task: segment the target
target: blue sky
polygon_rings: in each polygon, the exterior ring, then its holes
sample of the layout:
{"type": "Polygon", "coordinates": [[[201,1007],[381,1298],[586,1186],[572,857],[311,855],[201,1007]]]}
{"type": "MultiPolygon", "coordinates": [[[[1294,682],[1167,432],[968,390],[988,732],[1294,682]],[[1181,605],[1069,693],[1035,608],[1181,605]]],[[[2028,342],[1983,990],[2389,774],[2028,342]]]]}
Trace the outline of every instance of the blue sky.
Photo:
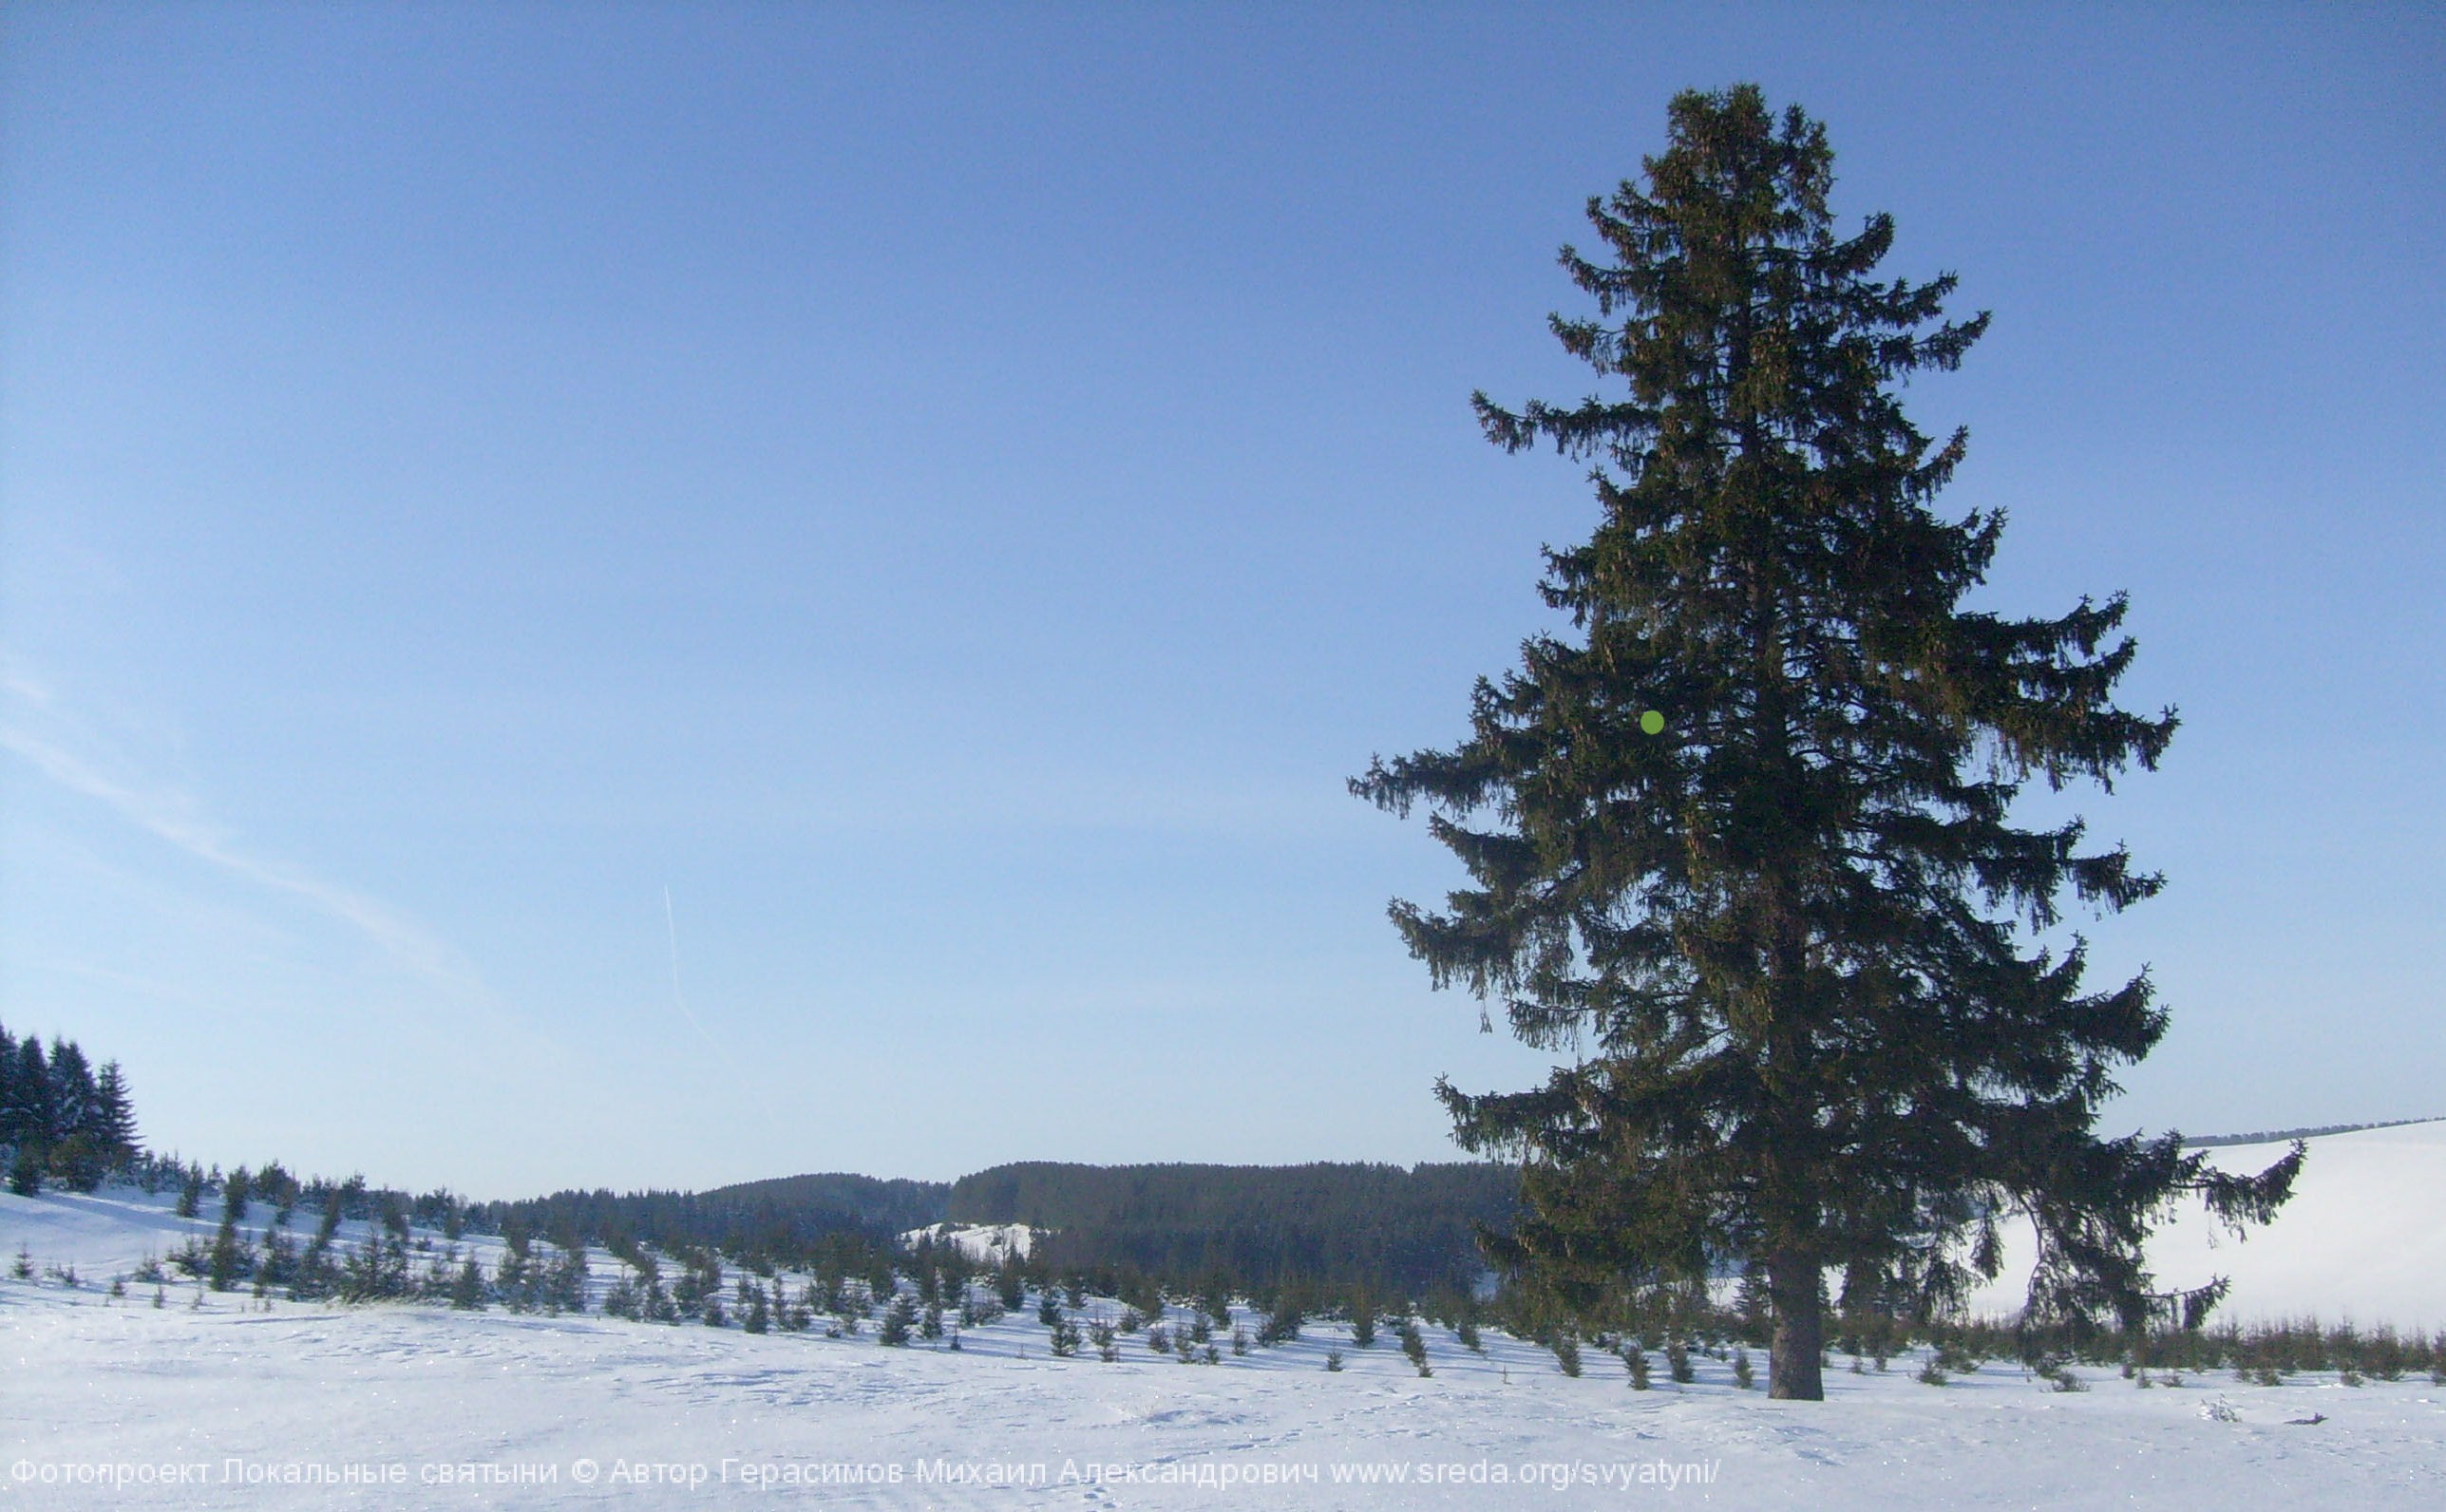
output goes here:
{"type": "Polygon", "coordinates": [[[1470,684],[1538,627],[1537,547],[1584,536],[1594,508],[1576,464],[1497,453],[1475,435],[1467,395],[1578,397],[1589,385],[1544,331],[1583,198],[1638,171],[1675,89],[1753,79],[1829,123],[1846,218],[1892,211],[1901,274],[1953,269],[1996,325],[1963,370],[1913,390],[1924,428],[1972,427],[1952,506],[2012,511],[1990,603],[2030,613],[2128,588],[2142,652],[2126,701],[2185,715],[2165,769],[2079,806],[2172,879],[2165,898],[2093,930],[2102,972],[2152,965],[2176,1023],[2114,1121],[2198,1131],[2446,1113],[2446,968],[2439,965],[2446,465],[2444,26],[2421,8],[1435,8],[7,6],[0,37],[0,1017],[123,1059],[157,1145],[499,1196],[568,1185],[699,1185],[812,1168],[944,1177],[1008,1159],[1449,1159],[1432,1079],[1518,1086],[1538,1065],[1427,983],[1382,917],[1389,896],[1432,898],[1455,875],[1427,837],[1343,794],[1370,756],[1455,739],[1470,684]]]}

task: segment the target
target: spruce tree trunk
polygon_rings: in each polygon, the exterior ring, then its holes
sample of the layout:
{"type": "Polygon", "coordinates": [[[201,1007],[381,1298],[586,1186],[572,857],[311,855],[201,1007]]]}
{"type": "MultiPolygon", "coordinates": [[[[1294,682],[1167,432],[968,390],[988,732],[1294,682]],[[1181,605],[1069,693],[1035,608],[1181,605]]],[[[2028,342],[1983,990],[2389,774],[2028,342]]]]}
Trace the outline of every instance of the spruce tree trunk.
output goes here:
{"type": "Polygon", "coordinates": [[[1770,1351],[1770,1398],[1823,1401],[1822,1358],[1821,1266],[1815,1255],[1787,1250],[1768,1257],[1769,1293],[1774,1314],[1774,1330],[1770,1351]]]}

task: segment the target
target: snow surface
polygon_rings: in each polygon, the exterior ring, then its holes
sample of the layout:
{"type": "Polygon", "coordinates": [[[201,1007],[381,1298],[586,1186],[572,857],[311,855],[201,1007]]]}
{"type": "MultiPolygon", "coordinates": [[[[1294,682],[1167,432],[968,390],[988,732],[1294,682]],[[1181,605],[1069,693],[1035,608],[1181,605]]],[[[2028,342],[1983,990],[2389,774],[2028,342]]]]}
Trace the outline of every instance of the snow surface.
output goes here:
{"type": "Polygon", "coordinates": [[[1014,1253],[1024,1260],[1031,1253],[1036,1230],[1028,1224],[959,1225],[945,1222],[905,1232],[898,1237],[904,1244],[914,1247],[921,1238],[928,1238],[939,1243],[948,1243],[969,1258],[983,1263],[997,1263],[1004,1256],[1014,1253]]]}
{"type": "MultiPolygon", "coordinates": [[[[2324,1323],[2446,1329],[2446,1120],[2311,1138],[2293,1197],[2271,1223],[2235,1238],[2195,1205],[2184,1208],[2152,1237],[2148,1253],[2159,1284],[2168,1289],[2199,1285],[2222,1274],[2232,1285],[2215,1318],[2247,1323],[2315,1318],[2324,1323]]],[[[2032,1245],[2025,1227],[2008,1233],[2004,1275],[1972,1299],[1973,1310],[2003,1314],[2019,1310],[2026,1291],[2032,1245]]],[[[2218,1147],[2205,1152],[2223,1170],[2254,1174],[2284,1157],[2290,1143],[2218,1147]]]]}
{"type": "MultiPolygon", "coordinates": [[[[2059,1395],[2010,1365],[1991,1363],[1939,1389],[1915,1383],[1905,1359],[1885,1374],[1830,1370],[1825,1404],[1778,1403],[1735,1386],[1729,1362],[1700,1358],[1695,1384],[1633,1392],[1620,1362],[1590,1349],[1583,1378],[1564,1377],[1550,1353],[1488,1330],[1482,1357],[1437,1326],[1424,1328],[1433,1378],[1418,1378],[1385,1328],[1372,1349],[1353,1347],[1344,1324],[1313,1322],[1300,1341],[1235,1357],[1187,1366],[1125,1335],[1121,1362],[1051,1358],[1032,1309],[963,1332],[961,1351],[825,1336],[389,1305],[296,1304],[173,1283],[157,1310],[149,1283],[111,1298],[109,1281],[215,1226],[171,1216],[167,1198],[118,1192],[0,1199],[0,1271],[24,1248],[36,1276],[0,1279],[0,1497],[42,1507],[656,1506],[802,1502],[871,1507],[1565,1507],[1700,1502],[1754,1506],[2446,1507],[2446,1389],[2420,1378],[2354,1387],[2311,1374],[2267,1389],[2208,1376],[2144,1392],[2106,1370],[2080,1370],[2091,1390],[2059,1395]]],[[[2271,1314],[2432,1321],[2444,1181],[2406,1184],[2446,1155],[2446,1127],[2321,1138],[2287,1223],[2210,1257],[2271,1314]]],[[[2239,1169],[2277,1154],[2236,1147],[2218,1156],[2239,1169]]],[[[596,1303],[619,1268],[597,1253],[596,1303]]],[[[499,1242],[473,1242],[488,1268],[499,1242]]]]}

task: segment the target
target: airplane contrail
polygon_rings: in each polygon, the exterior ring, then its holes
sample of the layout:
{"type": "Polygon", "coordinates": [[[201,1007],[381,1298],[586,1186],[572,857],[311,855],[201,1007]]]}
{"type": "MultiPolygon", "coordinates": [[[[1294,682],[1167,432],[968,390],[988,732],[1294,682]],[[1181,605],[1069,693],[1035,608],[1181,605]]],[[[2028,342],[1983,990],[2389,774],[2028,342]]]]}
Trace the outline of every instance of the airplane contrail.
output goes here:
{"type": "Polygon", "coordinates": [[[687,1004],[682,991],[676,942],[675,918],[668,884],[663,889],[670,943],[671,962],[675,1005],[691,1024],[699,1037],[719,1054],[727,1054],[719,1044],[715,1042],[687,1004]]]}
{"type": "Polygon", "coordinates": [[[751,1082],[745,1068],[707,1030],[686,1002],[681,984],[676,940],[675,917],[669,887],[665,883],[664,892],[667,929],[670,945],[674,1004],[699,1037],[729,1069],[737,1087],[744,1090],[754,1087],[753,1096],[765,1118],[769,1131],[778,1139],[787,1139],[777,1106],[762,1087],[751,1082]]]}

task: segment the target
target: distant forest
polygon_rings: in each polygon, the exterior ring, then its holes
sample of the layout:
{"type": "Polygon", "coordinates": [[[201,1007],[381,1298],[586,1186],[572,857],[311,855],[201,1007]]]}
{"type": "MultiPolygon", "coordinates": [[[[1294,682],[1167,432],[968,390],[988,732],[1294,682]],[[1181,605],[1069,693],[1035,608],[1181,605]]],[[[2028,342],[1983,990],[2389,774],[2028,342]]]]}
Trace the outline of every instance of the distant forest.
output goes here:
{"type": "Polygon", "coordinates": [[[20,1196],[55,1184],[89,1192],[110,1178],[180,1191],[181,1214],[196,1216],[207,1192],[219,1192],[239,1209],[255,1199],[462,1234],[543,1237],[569,1249],[587,1244],[729,1255],[744,1263],[813,1263],[840,1273],[885,1265],[900,1235],[939,1223],[1026,1223],[1044,1232],[1025,1267],[1034,1276],[1123,1277],[1183,1295],[1198,1290],[1270,1295],[1282,1289],[1417,1297],[1469,1291],[1484,1273],[1475,1230],[1507,1227],[1520,1182],[1516,1167],[1491,1163],[1230,1165],[1012,1163],[945,1183],[827,1172],[752,1181],[700,1192],[571,1190],[521,1200],[470,1201],[442,1188],[420,1195],[323,1177],[300,1181],[277,1161],[227,1173],[142,1149],[128,1090],[116,1061],[95,1066],[74,1040],[18,1038],[0,1027],[0,1167],[20,1196]]]}
{"type": "Polygon", "coordinates": [[[2212,1148],[2274,1143],[2331,1135],[2403,1126],[2409,1125],[2441,1121],[2436,1118],[2413,1118],[2369,1123],[2322,1125],[2186,1139],[2183,1143],[2190,1148],[2212,1148]]]}
{"type": "Polygon", "coordinates": [[[1178,1164],[1110,1166],[1026,1162],[995,1167],[949,1184],[832,1173],[754,1181],[700,1192],[563,1192],[529,1200],[467,1203],[462,1220],[471,1232],[562,1235],[618,1247],[637,1241],[662,1248],[703,1248],[737,1256],[794,1257],[849,1238],[887,1250],[898,1235],[939,1222],[984,1224],[1024,1222],[1043,1230],[1028,1268],[1048,1275],[1142,1275],[1181,1292],[1223,1282],[1250,1295],[1293,1283],[1327,1289],[1366,1287],[1391,1296],[1467,1290],[1483,1271],[1473,1225],[1503,1226],[1508,1219],[1519,1178],[1509,1166],[1481,1163],[1395,1165],[1331,1163],[1273,1167],[1178,1164]]]}
{"type": "Polygon", "coordinates": [[[1363,1285],[1394,1296],[1468,1290],[1484,1271],[1473,1226],[1507,1227],[1520,1182],[1515,1167],[1487,1162],[1427,1164],[1316,1163],[1294,1166],[1142,1164],[1116,1167],[1023,1162],[963,1177],[950,1188],[950,1219],[957,1223],[1024,1223],[1052,1230],[1033,1258],[1052,1271],[1136,1270],[1178,1285],[1224,1276],[1245,1291],[1297,1282],[1334,1287],[1363,1285]]]}
{"type": "Polygon", "coordinates": [[[566,1233],[607,1243],[637,1241],[661,1247],[702,1246],[729,1253],[796,1254],[821,1239],[848,1235],[886,1247],[901,1233],[943,1220],[950,1187],[940,1182],[881,1179],[846,1173],[823,1173],[752,1181],[697,1193],[654,1191],[629,1193],[563,1191],[540,1199],[468,1203],[465,1222],[474,1232],[501,1234],[514,1226],[543,1235],[566,1233]]]}

